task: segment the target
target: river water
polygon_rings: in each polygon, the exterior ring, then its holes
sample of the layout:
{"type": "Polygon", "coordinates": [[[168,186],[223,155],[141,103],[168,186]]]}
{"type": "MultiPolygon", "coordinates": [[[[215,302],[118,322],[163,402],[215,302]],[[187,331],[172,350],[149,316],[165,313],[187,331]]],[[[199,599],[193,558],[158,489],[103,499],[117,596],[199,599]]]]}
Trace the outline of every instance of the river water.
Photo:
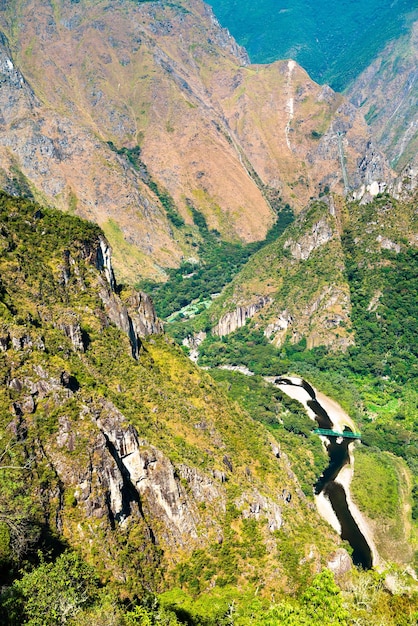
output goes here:
{"type": "MultiPolygon", "coordinates": [[[[370,569],[373,564],[372,550],[358,526],[351,512],[345,488],[337,479],[343,467],[350,464],[350,457],[349,446],[354,444],[353,440],[335,436],[327,436],[325,439],[327,451],[329,458],[329,464],[314,486],[314,491],[316,495],[322,494],[329,501],[341,527],[341,537],[349,543],[352,549],[352,559],[354,564],[365,569],[370,569]]],[[[300,393],[305,394],[305,403],[313,413],[319,428],[340,430],[325,409],[317,399],[315,391],[310,384],[302,379],[290,377],[275,378],[274,382],[285,393],[290,392],[289,387],[299,387],[300,393]]],[[[344,426],[344,431],[351,430],[348,426],[344,426]]],[[[293,393],[288,394],[295,397],[293,393]]]]}

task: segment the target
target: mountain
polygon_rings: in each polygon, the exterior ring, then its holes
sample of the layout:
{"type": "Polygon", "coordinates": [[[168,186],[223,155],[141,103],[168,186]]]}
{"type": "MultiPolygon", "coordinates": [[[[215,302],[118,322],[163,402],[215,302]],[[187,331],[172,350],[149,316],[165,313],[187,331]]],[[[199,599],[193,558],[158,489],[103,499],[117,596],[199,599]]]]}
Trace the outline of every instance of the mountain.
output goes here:
{"type": "MultiPolygon", "coordinates": [[[[343,553],[338,535],[317,515],[310,487],[306,496],[279,440],[226,397],[208,373],[198,370],[164,334],[146,295],[120,291],[113,278],[109,246],[99,228],[76,218],[1,194],[0,201],[1,282],[0,289],[2,322],[0,335],[1,415],[0,515],[2,584],[9,583],[24,559],[34,560],[38,549],[58,555],[66,545],[77,550],[103,580],[125,598],[179,587],[193,596],[225,593],[218,611],[227,609],[227,602],[243,593],[254,601],[259,590],[263,596],[298,589],[304,576],[310,576],[333,559],[337,548],[343,553]]],[[[307,470],[312,481],[325,459],[315,435],[309,435],[309,443],[299,442],[308,455],[307,470]]],[[[298,436],[293,436],[293,445],[298,447],[298,436]]]]}
{"type": "Polygon", "coordinates": [[[252,319],[255,328],[262,329],[273,344],[279,346],[288,341],[296,343],[302,339],[306,340],[308,349],[322,344],[344,349],[354,342],[352,300],[357,295],[350,274],[351,255],[355,254],[355,261],[359,268],[366,264],[368,269],[366,273],[370,300],[363,301],[363,305],[379,313],[379,281],[377,275],[380,265],[397,264],[403,253],[413,254],[417,244],[416,214],[414,201],[396,201],[384,195],[370,203],[346,202],[327,196],[323,202],[313,202],[279,238],[252,256],[243,268],[210,307],[207,312],[214,335],[226,336],[252,319]],[[347,233],[350,233],[351,249],[347,248],[347,233]]]}
{"type": "Polygon", "coordinates": [[[417,114],[418,92],[417,58],[418,23],[415,22],[409,33],[389,43],[354,82],[347,94],[353,104],[363,112],[368,123],[379,146],[385,153],[394,168],[399,172],[405,169],[403,176],[412,176],[417,167],[418,118],[417,114]],[[407,168],[413,168],[410,173],[407,168]]]}
{"type": "Polygon", "coordinates": [[[418,512],[417,355],[417,239],[413,115],[405,107],[413,101],[413,33],[391,44],[369,76],[376,93],[368,93],[364,75],[356,87],[369,111],[367,124],[356,102],[315,83],[293,59],[256,66],[201,1],[154,2],[87,0],[0,0],[0,240],[0,621],[8,626],[127,626],[160,624],[198,626],[397,624],[410,626],[418,620],[416,545],[418,512]],[[383,78],[392,91],[403,85],[393,102],[411,126],[411,134],[397,135],[393,112],[383,102],[383,78]],[[385,151],[404,152],[391,169],[373,141],[379,127],[385,151]],[[314,431],[313,416],[328,431],[314,431]],[[399,82],[390,82],[400,66],[399,82]]]}
{"type": "Polygon", "coordinates": [[[3,187],[12,194],[25,195],[97,222],[104,230],[115,251],[115,266],[120,277],[132,283],[147,276],[161,280],[166,277],[165,268],[178,266],[182,259],[195,259],[199,235],[193,219],[193,208],[204,215],[210,229],[218,231],[223,240],[238,242],[262,241],[283,206],[289,204],[298,213],[311,198],[329,189],[341,193],[364,186],[376,191],[390,182],[392,173],[372,142],[370,132],[361,115],[344,97],[314,83],[294,61],[281,61],[266,66],[249,64],[247,55],[218,23],[209,8],[198,1],[173,3],[136,2],[128,0],[111,5],[104,1],[38,3],[29,1],[1,3],[0,22],[4,34],[0,43],[1,95],[0,163],[3,187]]]}
{"type": "Polygon", "coordinates": [[[307,70],[313,79],[322,84],[327,83],[337,91],[342,91],[348,87],[390,41],[409,31],[411,24],[416,17],[416,3],[412,0],[379,0],[368,0],[364,2],[337,2],[331,3],[308,0],[290,0],[278,3],[271,0],[259,0],[256,5],[248,0],[210,0],[210,4],[221,23],[229,29],[238,42],[246,48],[252,61],[256,63],[269,63],[279,59],[294,59],[307,70]]]}
{"type": "MultiPolygon", "coordinates": [[[[109,245],[97,225],[2,193],[0,197],[1,280],[0,285],[0,401],[1,409],[0,500],[0,613],[4,624],[139,624],[143,623],[196,624],[235,624],[308,623],[318,626],[320,617],[333,607],[332,624],[347,624],[349,614],[363,620],[364,607],[355,600],[360,592],[379,620],[388,615],[415,615],[415,599],[404,590],[413,580],[406,573],[383,577],[354,571],[344,541],[319,515],[313,501],[312,486],[326,466],[326,454],[302,406],[259,377],[247,385],[234,378],[235,399],[230,398],[231,384],[216,384],[210,374],[196,367],[164,333],[147,295],[120,288],[114,278],[109,245]]],[[[366,449],[358,461],[365,477],[355,486],[358,500],[372,519],[378,503],[386,499],[386,510],[379,516],[385,523],[378,536],[382,556],[408,568],[410,560],[408,504],[410,496],[397,474],[410,482],[410,471],[404,462],[374,448],[371,455],[366,449]],[[368,502],[366,494],[370,468],[380,481],[375,500],[368,502]],[[397,532],[396,552],[387,538],[397,532]],[[380,474],[384,462],[388,477],[380,474]]]]}

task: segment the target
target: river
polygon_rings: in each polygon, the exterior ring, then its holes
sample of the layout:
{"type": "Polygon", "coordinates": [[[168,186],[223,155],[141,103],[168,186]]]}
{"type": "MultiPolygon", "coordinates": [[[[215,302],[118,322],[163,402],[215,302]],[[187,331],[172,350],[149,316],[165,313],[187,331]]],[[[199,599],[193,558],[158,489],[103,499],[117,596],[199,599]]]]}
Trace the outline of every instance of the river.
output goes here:
{"type": "MultiPolygon", "coordinates": [[[[352,549],[352,559],[354,564],[365,569],[370,569],[373,565],[373,553],[369,544],[354,517],[352,511],[353,506],[349,497],[348,484],[339,480],[342,470],[350,465],[352,456],[350,446],[354,445],[353,440],[335,436],[325,436],[324,440],[329,458],[329,464],[314,486],[314,491],[318,505],[321,498],[330,504],[339,524],[339,528],[342,539],[347,540],[352,549]]],[[[325,409],[325,396],[318,394],[308,382],[296,377],[280,377],[270,380],[289,396],[298,400],[305,406],[311,418],[316,420],[318,428],[334,430],[338,432],[352,431],[353,425],[349,418],[341,419],[341,411],[336,410],[337,405],[331,401],[326,403],[327,407],[325,409]],[[334,409],[333,413],[330,409],[334,409]]]]}

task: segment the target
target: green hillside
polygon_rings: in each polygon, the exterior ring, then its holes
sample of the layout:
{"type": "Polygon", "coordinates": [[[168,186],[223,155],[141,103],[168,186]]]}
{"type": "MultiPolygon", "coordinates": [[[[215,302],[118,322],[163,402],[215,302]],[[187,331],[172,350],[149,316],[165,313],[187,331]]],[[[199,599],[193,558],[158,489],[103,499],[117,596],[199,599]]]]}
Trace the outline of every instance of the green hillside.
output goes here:
{"type": "MultiPolygon", "coordinates": [[[[301,595],[341,541],[315,511],[308,482],[301,489],[286,460],[279,461],[271,449],[281,439],[224,394],[208,373],[202,372],[168,339],[159,334],[140,338],[139,359],[133,358],[128,336],[118,326],[124,315],[135,315],[129,308],[129,293],[111,291],[99,252],[102,235],[97,227],[70,216],[1,194],[0,199],[1,288],[0,415],[0,529],[1,621],[5,624],[218,624],[227,624],[232,606],[237,624],[246,624],[255,610],[258,624],[270,610],[285,611],[284,597],[295,615],[309,610],[301,595]],[[315,545],[315,560],[303,558],[309,545],[315,545]],[[288,507],[280,494],[292,492],[292,504],[288,507]]],[[[315,452],[316,461],[308,462],[312,481],[325,459],[313,434],[287,433],[282,444],[315,452]]],[[[326,572],[320,578],[325,586],[321,603],[331,594],[345,617],[339,590],[326,572]]],[[[292,409],[282,405],[289,420],[292,409]]]]}
{"type": "MultiPolygon", "coordinates": [[[[100,254],[102,235],[97,227],[80,220],[4,194],[0,196],[1,325],[0,528],[1,622],[9,625],[89,624],[102,625],[185,624],[348,624],[350,613],[361,621],[363,608],[356,605],[356,592],[366,584],[365,598],[379,620],[402,609],[403,623],[412,625],[416,609],[412,595],[389,594],[380,576],[353,571],[335,583],[325,564],[342,542],[313,507],[312,484],[326,464],[326,457],[302,408],[259,378],[250,383],[245,377],[228,378],[214,372],[215,379],[192,364],[170,340],[162,335],[141,336],[138,360],[133,357],[129,338],[123,331],[122,315],[134,316],[127,291],[111,292],[100,254]]],[[[395,504],[410,495],[395,496],[395,504]]]]}
{"type": "MultiPolygon", "coordinates": [[[[167,331],[180,340],[205,329],[207,335],[199,346],[199,363],[206,367],[245,367],[259,376],[275,376],[288,373],[301,375],[338,400],[357,421],[365,448],[359,460],[360,475],[370,463],[374,468],[373,476],[385,475],[388,459],[393,458],[396,483],[408,489],[408,482],[397,463],[406,463],[415,480],[410,487],[414,499],[411,503],[413,517],[417,520],[418,445],[416,420],[418,401],[417,387],[418,365],[417,343],[418,329],[417,293],[418,259],[414,243],[417,230],[415,200],[398,202],[385,194],[366,204],[339,201],[313,202],[278,239],[257,252],[205,312],[192,319],[167,325],[167,331]],[[219,337],[218,330],[222,322],[236,311],[244,311],[263,296],[269,296],[262,307],[249,317],[244,325],[219,337]]],[[[256,385],[257,377],[246,383],[236,378],[243,374],[222,370],[214,375],[245,407],[267,424],[274,423],[274,400],[268,400],[267,392],[256,385]]],[[[384,494],[376,484],[377,501],[369,504],[361,488],[356,487],[360,505],[375,519],[377,510],[383,515],[391,510],[384,502],[384,494]]],[[[389,533],[381,540],[382,550],[393,557],[396,550],[389,533]]],[[[393,519],[387,518],[387,528],[392,528],[393,519]]]]}
{"type": "Polygon", "coordinates": [[[394,3],[389,0],[360,2],[353,0],[345,2],[313,2],[309,0],[292,0],[288,2],[274,2],[270,0],[261,0],[256,3],[245,0],[210,0],[210,4],[219,20],[247,50],[253,63],[266,63],[279,59],[294,58],[317,82],[330,84],[335,91],[342,91],[366,68],[388,41],[397,37],[408,27],[410,15],[417,8],[414,0],[404,0],[394,3]]]}

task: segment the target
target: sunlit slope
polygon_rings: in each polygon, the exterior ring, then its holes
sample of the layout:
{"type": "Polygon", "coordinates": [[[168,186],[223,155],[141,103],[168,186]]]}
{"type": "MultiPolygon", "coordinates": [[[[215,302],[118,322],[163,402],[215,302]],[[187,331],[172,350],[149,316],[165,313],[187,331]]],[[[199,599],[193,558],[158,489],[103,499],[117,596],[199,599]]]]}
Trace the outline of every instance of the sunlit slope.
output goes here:
{"type": "Polygon", "coordinates": [[[284,233],[277,241],[264,248],[252,257],[231,283],[214,302],[208,312],[215,333],[227,334],[251,317],[251,326],[262,330],[274,344],[281,345],[286,339],[295,343],[305,338],[308,348],[323,345],[345,348],[354,343],[369,353],[369,358],[373,361],[373,340],[381,346],[374,356],[375,363],[391,363],[390,367],[402,369],[402,350],[406,350],[414,362],[414,347],[415,325],[404,324],[403,320],[415,318],[413,298],[402,294],[403,289],[413,294],[416,262],[417,228],[414,200],[396,201],[384,195],[365,205],[356,202],[348,203],[329,197],[326,202],[313,203],[284,233]],[[379,324],[389,324],[380,334],[379,324]],[[386,361],[393,350],[393,360],[386,361]]]}
{"type": "MultiPolygon", "coordinates": [[[[3,466],[0,474],[2,511],[32,528],[34,537],[24,549],[36,551],[42,529],[79,550],[105,580],[124,581],[125,594],[143,589],[162,590],[177,584],[197,594],[215,586],[235,585],[239,589],[250,589],[255,578],[261,590],[296,589],[302,577],[324,564],[340,540],[319,518],[312,505],[312,496],[304,494],[279,443],[243,409],[228,399],[208,374],[197,369],[172,342],[160,334],[138,336],[137,358],[132,357],[133,330],[144,313],[130,294],[112,292],[100,254],[104,241],[98,227],[30,203],[1,195],[0,372],[1,433],[3,466]],[[282,495],[290,492],[291,505],[282,495]]],[[[1,556],[4,570],[19,566],[19,556],[7,540],[1,556]]]]}
{"type": "Polygon", "coordinates": [[[246,54],[202,2],[161,3],[124,1],[110,5],[103,1],[58,2],[40,7],[33,0],[13,1],[0,9],[0,24],[6,36],[0,40],[1,101],[4,123],[0,133],[0,178],[2,187],[15,194],[31,195],[41,201],[100,223],[114,247],[116,268],[123,279],[133,283],[145,276],[165,280],[164,268],[178,266],[182,259],[195,259],[198,234],[193,221],[193,208],[204,214],[209,228],[218,231],[223,240],[235,242],[261,241],[272,224],[277,210],[288,202],[297,213],[313,197],[328,189],[339,192],[390,180],[391,173],[371,141],[369,130],[362,117],[344,98],[314,83],[295,62],[280,61],[268,66],[250,65],[246,54]]]}
{"type": "Polygon", "coordinates": [[[418,54],[418,22],[415,22],[413,28],[405,35],[387,45],[351,86],[348,94],[351,100],[363,113],[375,137],[395,169],[401,171],[409,165],[416,170],[418,145],[418,74],[417,70],[418,54]]]}

